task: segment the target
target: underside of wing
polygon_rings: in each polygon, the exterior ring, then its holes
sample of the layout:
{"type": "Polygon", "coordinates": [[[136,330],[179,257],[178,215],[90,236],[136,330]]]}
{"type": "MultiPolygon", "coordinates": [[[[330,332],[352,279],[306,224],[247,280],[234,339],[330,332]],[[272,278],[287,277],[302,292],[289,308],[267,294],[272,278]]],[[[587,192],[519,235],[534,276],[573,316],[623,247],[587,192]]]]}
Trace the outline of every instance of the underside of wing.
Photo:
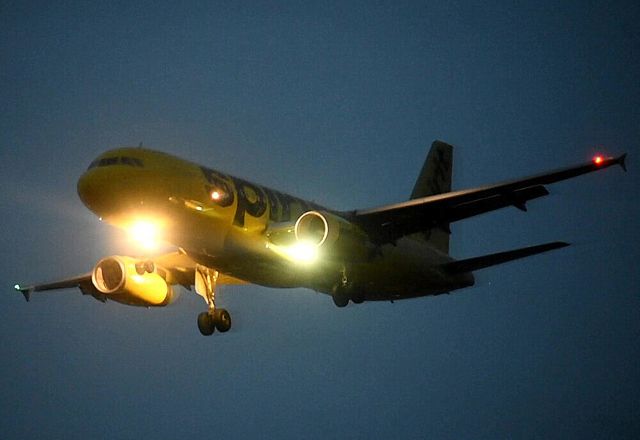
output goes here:
{"type": "Polygon", "coordinates": [[[91,294],[96,290],[91,281],[91,272],[86,274],[65,279],[52,282],[26,286],[16,285],[14,286],[16,290],[21,292],[24,296],[26,301],[30,301],[30,297],[33,292],[52,290],[65,289],[78,287],[84,294],[91,294]]]}
{"type": "Polygon", "coordinates": [[[513,206],[521,210],[526,210],[526,202],[547,195],[549,191],[543,186],[603,169],[618,163],[624,170],[626,154],[613,158],[603,158],[580,165],[508,182],[471,189],[446,193],[412,200],[402,203],[355,211],[349,214],[350,220],[366,230],[372,238],[380,243],[392,242],[403,236],[433,228],[448,229],[449,223],[509,206],[513,206]]]}
{"type": "MultiPolygon", "coordinates": [[[[29,301],[32,293],[35,292],[77,288],[85,295],[90,295],[103,302],[110,298],[114,299],[118,289],[124,289],[125,285],[134,284],[142,280],[140,289],[150,291],[162,284],[166,286],[181,285],[188,289],[195,284],[195,272],[197,264],[187,255],[182,252],[172,252],[147,259],[138,259],[115,256],[102,259],[91,272],[82,275],[55,281],[25,286],[15,284],[15,289],[23,294],[26,300],[29,301]],[[156,284],[143,280],[155,276],[156,284]]],[[[241,284],[246,284],[245,281],[220,273],[217,279],[218,285],[241,284]]]]}
{"type": "MultiPolygon", "coordinates": [[[[186,287],[194,285],[195,271],[197,264],[189,255],[183,252],[173,252],[152,258],[153,263],[162,268],[169,273],[174,281],[172,284],[180,284],[186,287]]],[[[246,281],[221,273],[219,273],[217,280],[218,284],[223,285],[238,285],[247,284],[246,281]]]]}

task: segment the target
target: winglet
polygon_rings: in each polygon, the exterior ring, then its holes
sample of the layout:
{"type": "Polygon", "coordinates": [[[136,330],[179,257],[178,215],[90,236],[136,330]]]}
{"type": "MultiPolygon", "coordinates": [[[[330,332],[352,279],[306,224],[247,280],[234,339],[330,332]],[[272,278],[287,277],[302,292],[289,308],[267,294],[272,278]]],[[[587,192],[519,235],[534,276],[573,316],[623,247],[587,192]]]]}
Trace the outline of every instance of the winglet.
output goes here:
{"type": "Polygon", "coordinates": [[[30,297],[33,290],[33,288],[31,287],[22,288],[19,284],[17,284],[13,286],[17,291],[21,292],[25,298],[25,299],[28,303],[30,301],[30,297]]]}

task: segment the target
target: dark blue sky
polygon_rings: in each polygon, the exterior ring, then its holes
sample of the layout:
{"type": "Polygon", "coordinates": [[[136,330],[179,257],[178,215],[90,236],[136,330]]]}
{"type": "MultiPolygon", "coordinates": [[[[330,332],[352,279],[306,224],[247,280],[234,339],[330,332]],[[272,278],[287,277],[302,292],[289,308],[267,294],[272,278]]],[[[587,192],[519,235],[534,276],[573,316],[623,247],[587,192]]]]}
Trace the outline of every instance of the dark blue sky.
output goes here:
{"type": "Polygon", "coordinates": [[[8,439],[51,438],[539,438],[628,438],[640,436],[640,244],[638,229],[640,109],[640,7],[637,2],[295,2],[291,4],[224,2],[60,2],[0,2],[0,213],[2,220],[0,282],[0,437],[8,439]],[[71,291],[35,296],[29,305],[11,288],[15,282],[41,281],[86,272],[103,256],[131,251],[121,233],[98,221],[77,199],[76,181],[92,159],[105,149],[139,142],[339,209],[363,208],[407,199],[431,141],[437,137],[455,145],[454,188],[460,189],[582,162],[596,152],[629,153],[629,174],[614,169],[551,186],[551,196],[532,202],[526,215],[512,208],[454,224],[451,253],[462,258],[559,239],[576,244],[570,248],[480,272],[478,286],[449,296],[336,308],[329,297],[302,290],[275,290],[252,286],[223,288],[220,302],[233,313],[235,329],[223,337],[201,338],[194,320],[205,304],[187,291],[172,308],[147,310],[100,303],[71,291]]]}

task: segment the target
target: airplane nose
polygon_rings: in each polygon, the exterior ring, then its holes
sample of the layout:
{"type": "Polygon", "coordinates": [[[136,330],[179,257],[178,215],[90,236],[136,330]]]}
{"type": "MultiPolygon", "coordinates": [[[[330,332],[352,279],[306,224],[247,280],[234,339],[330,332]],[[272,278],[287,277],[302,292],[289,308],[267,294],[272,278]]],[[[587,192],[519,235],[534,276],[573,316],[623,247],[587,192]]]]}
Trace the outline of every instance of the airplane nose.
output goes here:
{"type": "Polygon", "coordinates": [[[167,199],[166,192],[167,183],[164,175],[158,172],[155,167],[149,166],[150,158],[145,163],[141,155],[143,150],[125,149],[118,149],[109,151],[98,157],[80,177],[77,183],[77,192],[84,205],[98,216],[107,219],[117,217],[126,213],[143,209],[153,209],[167,199]]]}
{"type": "Polygon", "coordinates": [[[77,191],[80,198],[84,205],[96,214],[99,214],[100,203],[101,199],[100,195],[104,192],[100,190],[99,179],[97,179],[94,172],[90,169],[80,177],[77,183],[77,191]]]}
{"type": "Polygon", "coordinates": [[[77,191],[80,198],[82,202],[86,205],[88,205],[88,201],[91,197],[93,190],[89,180],[87,178],[87,173],[84,173],[79,179],[77,183],[77,191]]]}
{"type": "Polygon", "coordinates": [[[77,192],[84,205],[100,217],[107,217],[134,204],[139,196],[140,176],[136,169],[127,167],[107,166],[90,166],[88,170],[80,177],[77,183],[77,192]]]}

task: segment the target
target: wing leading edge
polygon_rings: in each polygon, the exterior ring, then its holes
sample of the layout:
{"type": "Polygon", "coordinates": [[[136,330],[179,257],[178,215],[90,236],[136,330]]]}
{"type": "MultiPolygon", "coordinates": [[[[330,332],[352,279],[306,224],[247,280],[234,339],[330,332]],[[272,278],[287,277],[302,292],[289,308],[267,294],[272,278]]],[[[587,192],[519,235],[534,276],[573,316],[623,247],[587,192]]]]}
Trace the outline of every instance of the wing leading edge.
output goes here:
{"type": "Polygon", "coordinates": [[[381,243],[394,241],[403,236],[433,228],[447,228],[449,223],[494,210],[510,206],[526,211],[526,201],[547,195],[549,191],[543,186],[607,168],[613,165],[620,165],[626,172],[626,153],[618,157],[601,158],[576,166],[561,169],[525,178],[487,186],[435,195],[412,200],[406,202],[351,212],[350,219],[368,232],[372,238],[381,243]]]}

